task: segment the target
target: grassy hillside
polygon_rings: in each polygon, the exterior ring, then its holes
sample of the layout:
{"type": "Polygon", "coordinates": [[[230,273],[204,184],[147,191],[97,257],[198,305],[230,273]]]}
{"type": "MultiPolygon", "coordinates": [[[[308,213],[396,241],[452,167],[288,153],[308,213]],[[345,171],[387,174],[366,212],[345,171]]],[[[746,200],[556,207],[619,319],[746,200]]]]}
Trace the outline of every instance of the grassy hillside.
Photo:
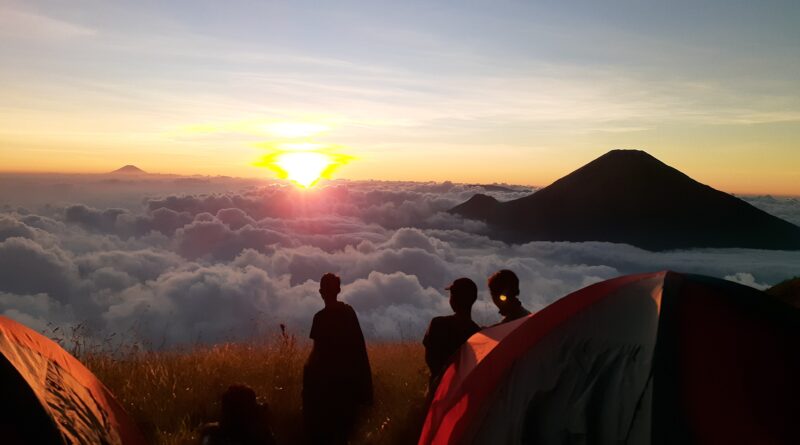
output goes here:
{"type": "MultiPolygon", "coordinates": [[[[122,354],[82,353],[80,358],[112,391],[118,399],[135,418],[151,441],[158,444],[174,444],[195,443],[197,428],[205,422],[216,420],[219,412],[219,395],[232,383],[243,383],[253,387],[261,400],[270,403],[273,429],[280,444],[301,443],[303,436],[301,406],[302,367],[310,348],[310,343],[297,341],[293,336],[284,335],[268,341],[219,345],[211,347],[196,347],[185,351],[149,352],[132,349],[122,354]]],[[[415,343],[385,343],[368,346],[374,381],[375,404],[365,415],[354,444],[403,444],[416,442],[423,415],[422,408],[428,375],[422,346],[415,343]]]]}

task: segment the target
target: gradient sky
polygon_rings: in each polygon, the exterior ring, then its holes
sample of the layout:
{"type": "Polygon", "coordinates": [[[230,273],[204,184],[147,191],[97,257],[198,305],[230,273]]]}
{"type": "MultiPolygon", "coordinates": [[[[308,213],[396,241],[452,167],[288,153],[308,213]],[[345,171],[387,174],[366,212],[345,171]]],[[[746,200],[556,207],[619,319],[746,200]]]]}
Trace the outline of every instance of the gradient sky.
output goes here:
{"type": "Polygon", "coordinates": [[[104,172],[131,163],[151,172],[253,176],[273,174],[252,164],[284,144],[323,144],[329,151],[355,157],[338,175],[354,179],[444,180],[544,185],[613,148],[641,148],[700,181],[733,193],[800,194],[800,1],[653,1],[575,2],[447,1],[358,2],[54,1],[0,1],[0,171],[104,172]],[[300,138],[296,128],[319,131],[300,138]]]}

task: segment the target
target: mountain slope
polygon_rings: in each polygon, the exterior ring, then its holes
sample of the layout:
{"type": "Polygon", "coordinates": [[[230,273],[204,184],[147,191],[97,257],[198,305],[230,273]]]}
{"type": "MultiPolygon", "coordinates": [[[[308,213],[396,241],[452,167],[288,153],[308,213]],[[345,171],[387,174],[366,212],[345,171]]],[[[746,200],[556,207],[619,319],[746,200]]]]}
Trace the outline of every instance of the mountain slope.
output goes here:
{"type": "Polygon", "coordinates": [[[146,172],[137,167],[133,165],[126,165],[122,167],[111,172],[109,173],[114,174],[146,174],[146,172]]]}
{"type": "Polygon", "coordinates": [[[558,241],[605,241],[626,243],[652,250],[704,247],[742,247],[768,249],[800,249],[800,228],[765,212],[733,196],[700,183],[642,151],[634,150],[613,150],[532,195],[504,203],[474,197],[449,211],[471,218],[488,222],[498,237],[514,242],[539,240],[558,241]]]}
{"type": "Polygon", "coordinates": [[[766,290],[766,293],[773,296],[794,306],[800,308],[800,277],[795,277],[795,278],[784,281],[766,290]]]}

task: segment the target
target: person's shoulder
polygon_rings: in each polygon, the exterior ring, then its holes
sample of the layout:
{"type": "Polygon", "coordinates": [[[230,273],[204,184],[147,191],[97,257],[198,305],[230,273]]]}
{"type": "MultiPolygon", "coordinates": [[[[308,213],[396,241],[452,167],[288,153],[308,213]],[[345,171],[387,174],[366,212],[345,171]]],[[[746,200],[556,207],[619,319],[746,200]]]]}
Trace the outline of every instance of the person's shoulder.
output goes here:
{"type": "Polygon", "coordinates": [[[448,332],[460,330],[463,323],[456,315],[448,315],[444,316],[440,316],[436,317],[431,320],[431,328],[436,331],[448,332]]]}
{"type": "Polygon", "coordinates": [[[452,329],[461,332],[467,331],[473,333],[482,329],[474,320],[470,319],[465,319],[454,316],[448,321],[452,329]]]}
{"type": "Polygon", "coordinates": [[[356,312],[353,307],[346,303],[339,301],[336,304],[328,308],[328,313],[326,316],[336,323],[342,323],[344,322],[358,324],[358,317],[356,312]]]}
{"type": "Polygon", "coordinates": [[[512,314],[505,316],[499,324],[511,322],[531,315],[531,312],[524,308],[521,309],[512,314]]]}
{"type": "Polygon", "coordinates": [[[315,313],[312,319],[312,326],[318,323],[320,319],[326,317],[325,310],[324,308],[315,313]]]}
{"type": "Polygon", "coordinates": [[[427,345],[430,340],[430,336],[438,337],[443,329],[444,324],[446,324],[446,316],[438,316],[433,318],[432,318],[429,324],[424,337],[423,343],[427,345]]]}
{"type": "Polygon", "coordinates": [[[340,302],[341,306],[339,310],[344,313],[351,317],[357,318],[357,313],[354,308],[350,305],[344,302],[340,302]]]}
{"type": "Polygon", "coordinates": [[[450,321],[451,316],[438,316],[431,319],[430,326],[432,328],[439,328],[443,326],[445,326],[451,323],[451,319],[450,321]]]}

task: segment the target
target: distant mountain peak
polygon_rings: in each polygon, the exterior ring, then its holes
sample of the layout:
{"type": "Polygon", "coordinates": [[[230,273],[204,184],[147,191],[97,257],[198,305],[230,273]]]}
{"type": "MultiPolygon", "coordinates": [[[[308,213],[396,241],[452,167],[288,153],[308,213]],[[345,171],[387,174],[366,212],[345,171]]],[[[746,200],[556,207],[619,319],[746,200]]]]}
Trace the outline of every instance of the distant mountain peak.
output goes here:
{"type": "Polygon", "coordinates": [[[481,220],[485,219],[485,215],[493,213],[493,210],[501,203],[496,199],[487,195],[478,193],[474,195],[467,201],[450,210],[451,212],[456,213],[468,218],[481,220]]]}
{"type": "Polygon", "coordinates": [[[591,162],[590,164],[599,163],[634,163],[654,165],[668,166],[661,161],[644,150],[634,149],[613,149],[591,162]]]}
{"type": "Polygon", "coordinates": [[[800,249],[800,227],[768,214],[733,196],[698,182],[681,172],[641,150],[612,150],[533,194],[507,202],[497,202],[478,195],[449,211],[465,217],[485,221],[497,236],[511,242],[548,241],[604,241],[630,244],[650,250],[663,250],[702,247],[734,247],[789,250],[800,249]]]}
{"type": "Polygon", "coordinates": [[[147,173],[134,165],[126,165],[122,167],[111,172],[113,174],[121,173],[124,174],[145,174],[147,173]]]}
{"type": "Polygon", "coordinates": [[[634,157],[646,158],[657,159],[651,155],[644,150],[636,149],[613,149],[600,157],[621,157],[619,156],[634,157]]]}
{"type": "Polygon", "coordinates": [[[499,202],[495,198],[484,194],[478,193],[471,197],[467,202],[479,203],[484,204],[488,203],[493,204],[499,202]]]}

